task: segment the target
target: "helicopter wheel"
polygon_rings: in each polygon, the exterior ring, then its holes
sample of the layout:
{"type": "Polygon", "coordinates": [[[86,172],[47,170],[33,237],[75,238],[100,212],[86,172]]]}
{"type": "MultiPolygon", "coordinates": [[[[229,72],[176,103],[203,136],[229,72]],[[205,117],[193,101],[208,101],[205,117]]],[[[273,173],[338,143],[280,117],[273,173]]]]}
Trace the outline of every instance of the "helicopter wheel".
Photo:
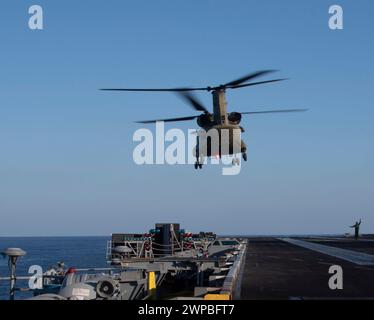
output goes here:
{"type": "Polygon", "coordinates": [[[199,168],[199,163],[197,162],[196,161],[194,166],[196,170],[199,168]]]}
{"type": "Polygon", "coordinates": [[[238,158],[234,158],[232,161],[232,165],[235,166],[236,165],[240,165],[240,159],[238,158]]]}
{"type": "Polygon", "coordinates": [[[242,157],[243,155],[243,160],[246,162],[248,158],[247,159],[247,155],[248,154],[244,153],[243,153],[242,157]]]}
{"type": "Polygon", "coordinates": [[[203,165],[204,164],[199,164],[199,169],[202,169],[203,165]]]}

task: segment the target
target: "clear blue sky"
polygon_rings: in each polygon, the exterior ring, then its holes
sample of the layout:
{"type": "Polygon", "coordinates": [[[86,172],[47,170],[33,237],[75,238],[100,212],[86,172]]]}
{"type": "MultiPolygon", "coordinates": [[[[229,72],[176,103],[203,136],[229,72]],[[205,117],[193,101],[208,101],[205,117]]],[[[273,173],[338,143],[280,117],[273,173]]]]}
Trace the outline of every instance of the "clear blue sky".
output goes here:
{"type": "MultiPolygon", "coordinates": [[[[363,218],[363,232],[374,232],[373,197],[374,157],[373,139],[374,63],[373,24],[374,4],[373,0],[337,1],[250,1],[244,0],[176,1],[168,0],[146,1],[41,1],[3,0],[0,12],[0,235],[94,235],[147,230],[154,222],[177,221],[192,231],[211,230],[220,233],[262,234],[311,233],[344,233],[356,219],[363,218]],[[172,94],[111,93],[97,91],[103,87],[138,86],[177,86],[219,84],[258,69],[280,69],[279,77],[291,77],[290,81],[227,93],[230,110],[245,111],[279,108],[308,107],[309,113],[247,117],[242,121],[247,130],[243,137],[249,146],[249,159],[238,176],[221,176],[221,167],[213,166],[197,172],[190,166],[137,166],[132,162],[134,120],[195,114],[192,110],[172,94]],[[328,27],[328,7],[336,2],[344,8],[344,31],[331,31],[328,27]],[[28,30],[28,6],[39,3],[44,9],[44,31],[28,30]]],[[[199,97],[208,105],[211,98],[207,93],[199,97]]],[[[179,125],[184,129],[196,127],[192,122],[179,125]]]]}

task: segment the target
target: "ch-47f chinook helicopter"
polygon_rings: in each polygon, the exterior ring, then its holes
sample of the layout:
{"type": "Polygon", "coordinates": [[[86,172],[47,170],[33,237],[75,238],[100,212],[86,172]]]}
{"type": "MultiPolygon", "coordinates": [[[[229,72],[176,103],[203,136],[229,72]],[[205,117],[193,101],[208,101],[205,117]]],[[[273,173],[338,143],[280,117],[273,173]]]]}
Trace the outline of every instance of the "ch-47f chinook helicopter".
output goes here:
{"type": "MultiPolygon", "coordinates": [[[[244,128],[240,126],[242,115],[248,115],[278,113],[302,112],[308,109],[291,109],[262,111],[240,112],[227,112],[226,90],[231,89],[236,89],[269,83],[282,81],[288,79],[277,79],[254,82],[249,82],[259,77],[276,71],[274,70],[265,70],[252,73],[232,81],[218,86],[197,87],[187,88],[182,87],[178,88],[161,88],[157,89],[151,88],[132,88],[100,89],[104,91],[119,91],[142,92],[176,92],[180,94],[185,101],[189,104],[197,111],[203,114],[184,117],[162,119],[142,121],[137,121],[137,123],[148,124],[160,121],[167,122],[173,122],[188,121],[196,119],[198,126],[202,128],[204,132],[209,132],[212,128],[220,132],[224,129],[229,130],[229,147],[222,148],[222,144],[221,135],[219,134],[219,142],[218,153],[213,152],[210,140],[205,140],[205,146],[199,145],[199,134],[197,134],[197,145],[194,155],[196,158],[195,169],[201,168],[205,158],[215,156],[220,158],[224,155],[235,155],[233,150],[240,150],[244,161],[247,161],[247,146],[241,138],[237,139],[233,133],[236,128],[244,133],[244,128]],[[191,93],[194,91],[202,91],[211,92],[213,97],[213,113],[209,112],[207,108],[191,93]]],[[[238,163],[239,159],[234,159],[233,164],[238,163]]]]}

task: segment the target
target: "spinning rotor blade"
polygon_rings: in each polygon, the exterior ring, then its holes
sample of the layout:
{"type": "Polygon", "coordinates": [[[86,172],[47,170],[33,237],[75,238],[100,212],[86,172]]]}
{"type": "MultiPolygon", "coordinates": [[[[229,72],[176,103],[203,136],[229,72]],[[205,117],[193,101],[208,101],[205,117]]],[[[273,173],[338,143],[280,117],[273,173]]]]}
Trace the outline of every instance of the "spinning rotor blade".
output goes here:
{"type": "Polygon", "coordinates": [[[180,92],[180,96],[196,110],[199,111],[203,112],[208,113],[208,111],[204,105],[200,102],[199,103],[198,99],[191,94],[187,92],[180,92]]]}
{"type": "Polygon", "coordinates": [[[245,112],[239,112],[243,115],[260,114],[278,113],[285,113],[300,112],[304,112],[309,110],[307,109],[287,109],[285,110],[275,110],[263,111],[245,112]]]}
{"type": "Polygon", "coordinates": [[[281,79],[268,80],[266,81],[256,82],[245,84],[233,86],[226,87],[230,89],[235,89],[240,88],[252,86],[263,84],[276,82],[288,80],[288,78],[283,78],[281,79]]]}
{"type": "Polygon", "coordinates": [[[206,91],[208,90],[207,86],[206,88],[155,88],[145,88],[147,89],[141,88],[115,88],[103,89],[99,89],[102,91],[118,91],[137,92],[179,92],[198,91],[206,91]]]}
{"type": "Polygon", "coordinates": [[[159,122],[173,122],[188,121],[196,119],[199,116],[190,116],[188,117],[175,118],[163,119],[154,120],[140,121],[136,121],[136,123],[147,124],[159,122]]]}
{"type": "MultiPolygon", "coordinates": [[[[111,88],[99,89],[105,91],[117,91],[140,92],[176,92],[185,93],[191,91],[207,91],[209,92],[215,90],[233,89],[262,84],[281,81],[286,79],[280,79],[264,81],[252,83],[244,84],[247,82],[255,79],[261,76],[271,73],[276,72],[276,70],[264,70],[251,73],[245,76],[222,85],[218,86],[196,87],[172,88],[111,88]]],[[[199,111],[204,111],[201,107],[199,111]]]]}
{"type": "Polygon", "coordinates": [[[222,86],[224,87],[230,87],[237,86],[243,83],[261,76],[267,74],[272,73],[277,71],[275,70],[262,70],[264,71],[259,71],[252,73],[249,74],[245,76],[235,80],[227,83],[222,86]]]}

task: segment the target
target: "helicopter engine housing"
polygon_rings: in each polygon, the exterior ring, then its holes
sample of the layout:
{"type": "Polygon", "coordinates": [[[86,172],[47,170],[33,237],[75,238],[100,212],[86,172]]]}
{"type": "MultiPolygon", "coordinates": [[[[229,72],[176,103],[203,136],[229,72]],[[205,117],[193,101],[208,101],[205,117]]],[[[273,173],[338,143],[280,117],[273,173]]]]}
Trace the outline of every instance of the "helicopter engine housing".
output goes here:
{"type": "Polygon", "coordinates": [[[228,120],[230,124],[236,125],[240,124],[242,117],[241,113],[236,112],[232,112],[228,114],[228,120]]]}
{"type": "Polygon", "coordinates": [[[212,122],[212,115],[207,113],[205,113],[201,115],[197,118],[197,124],[201,127],[203,128],[209,126],[212,122]]]}

